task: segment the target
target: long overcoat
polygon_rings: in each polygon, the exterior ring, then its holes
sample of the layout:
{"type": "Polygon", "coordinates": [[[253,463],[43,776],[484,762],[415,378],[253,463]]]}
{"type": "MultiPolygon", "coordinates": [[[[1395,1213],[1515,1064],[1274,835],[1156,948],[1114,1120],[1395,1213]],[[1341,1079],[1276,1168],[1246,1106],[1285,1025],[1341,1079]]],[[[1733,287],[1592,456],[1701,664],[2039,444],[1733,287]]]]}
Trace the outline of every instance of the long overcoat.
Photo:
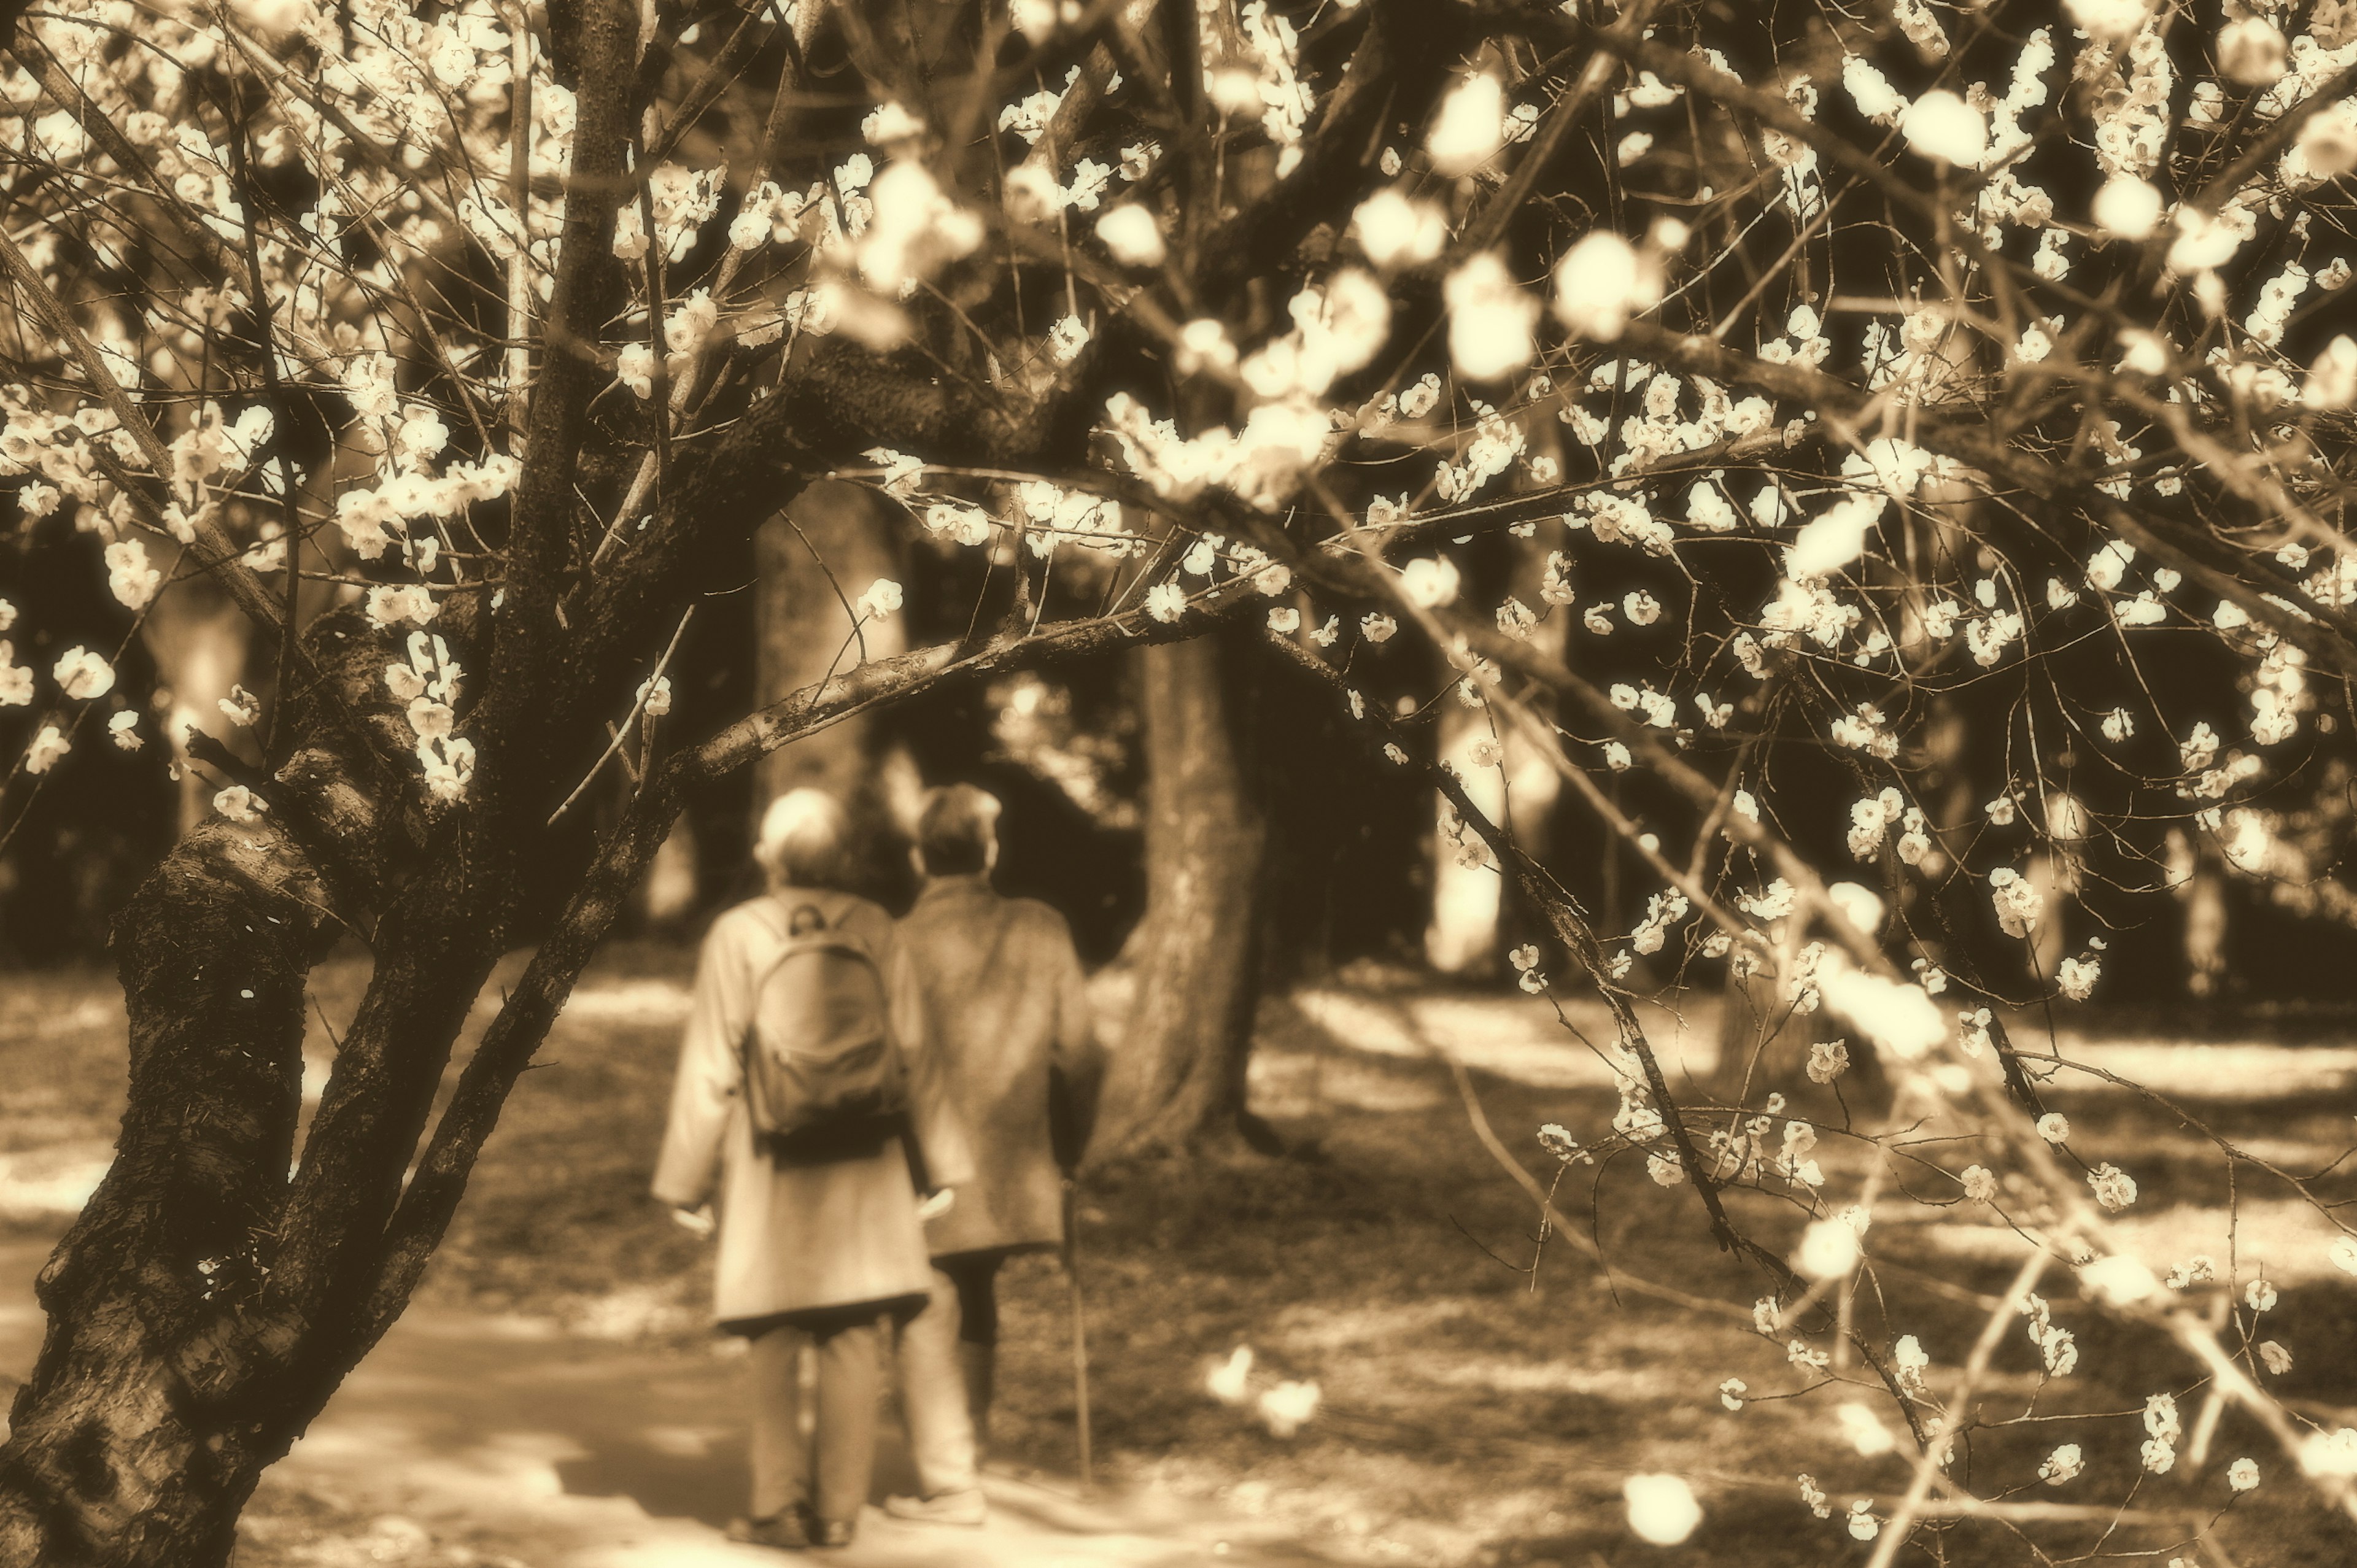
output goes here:
{"type": "Polygon", "coordinates": [[[756,1008],[756,988],[783,950],[790,911],[806,904],[816,907],[829,926],[866,948],[886,983],[888,1015],[910,1069],[911,1123],[932,1187],[964,1187],[973,1171],[963,1132],[945,1100],[918,985],[888,913],[868,900],[837,891],[786,887],[732,909],[716,920],[703,946],[653,1193],[676,1208],[694,1209],[720,1189],[715,1316],[724,1326],[819,1309],[888,1303],[927,1294],[930,1266],[908,1149],[897,1136],[874,1154],[817,1164],[779,1163],[754,1144],[745,1099],[742,1047],[756,1008]]]}
{"type": "Polygon", "coordinates": [[[932,1255],[1055,1247],[1062,1240],[1062,1177],[1051,1135],[1050,1071],[1061,1076],[1077,1136],[1084,1137],[1103,1069],[1082,968],[1064,918],[1043,902],[998,896],[984,875],[932,878],[900,925],[900,940],[915,971],[928,1013],[928,1031],[949,1096],[964,1122],[975,1165],[974,1179],[961,1187],[953,1208],[926,1224],[932,1255]]]}

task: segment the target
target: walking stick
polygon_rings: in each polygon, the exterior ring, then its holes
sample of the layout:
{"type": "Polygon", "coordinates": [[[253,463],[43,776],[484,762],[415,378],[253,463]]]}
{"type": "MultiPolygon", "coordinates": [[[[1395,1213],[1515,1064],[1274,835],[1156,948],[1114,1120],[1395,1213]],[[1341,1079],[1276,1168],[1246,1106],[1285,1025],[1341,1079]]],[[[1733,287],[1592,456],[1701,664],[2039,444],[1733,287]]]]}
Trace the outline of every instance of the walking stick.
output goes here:
{"type": "Polygon", "coordinates": [[[1063,1183],[1064,1260],[1069,1284],[1081,1485],[1083,1494],[1092,1490],[1092,1449],[1085,1315],[1080,1264],[1078,1190],[1076,1178],[1068,1175],[1063,1183]]]}

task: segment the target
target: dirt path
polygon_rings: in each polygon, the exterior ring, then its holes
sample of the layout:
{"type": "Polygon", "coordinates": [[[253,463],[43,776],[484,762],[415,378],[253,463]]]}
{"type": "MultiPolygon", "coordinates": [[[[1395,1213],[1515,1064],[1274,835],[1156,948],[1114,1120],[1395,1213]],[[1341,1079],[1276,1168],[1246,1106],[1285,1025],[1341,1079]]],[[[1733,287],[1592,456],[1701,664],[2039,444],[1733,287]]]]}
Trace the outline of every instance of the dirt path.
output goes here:
{"type": "MultiPolygon", "coordinates": [[[[542,1321],[423,1309],[409,1313],[349,1380],[272,1477],[353,1517],[381,1520],[361,1537],[307,1548],[302,1558],[320,1563],[512,1562],[533,1568],[674,1568],[784,1563],[780,1553],[726,1543],[719,1528],[742,1508],[746,1434],[734,1359],[714,1352],[655,1350],[568,1335],[542,1321]]],[[[986,1475],[993,1519],[979,1531],[905,1525],[871,1509],[854,1548],[824,1557],[841,1568],[1173,1568],[1200,1563],[1275,1566],[1329,1562],[1278,1537],[1269,1525],[1225,1516],[1163,1491],[1128,1490],[1082,1501],[1068,1480],[986,1475]]],[[[38,1351],[42,1324],[29,1284],[48,1250],[42,1240],[0,1241],[0,1375],[20,1378],[38,1351]]],[[[888,1426],[876,1494],[910,1487],[903,1441],[888,1426]]]]}

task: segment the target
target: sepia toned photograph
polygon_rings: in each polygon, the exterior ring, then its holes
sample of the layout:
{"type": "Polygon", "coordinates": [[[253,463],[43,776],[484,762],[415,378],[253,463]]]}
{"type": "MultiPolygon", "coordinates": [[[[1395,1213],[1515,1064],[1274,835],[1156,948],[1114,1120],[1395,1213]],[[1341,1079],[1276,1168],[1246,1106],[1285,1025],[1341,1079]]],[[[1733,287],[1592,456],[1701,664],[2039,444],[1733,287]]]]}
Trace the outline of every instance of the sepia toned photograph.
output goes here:
{"type": "Polygon", "coordinates": [[[2357,0],[0,0],[0,1568],[2258,1568],[2357,1565],[2357,0]]]}

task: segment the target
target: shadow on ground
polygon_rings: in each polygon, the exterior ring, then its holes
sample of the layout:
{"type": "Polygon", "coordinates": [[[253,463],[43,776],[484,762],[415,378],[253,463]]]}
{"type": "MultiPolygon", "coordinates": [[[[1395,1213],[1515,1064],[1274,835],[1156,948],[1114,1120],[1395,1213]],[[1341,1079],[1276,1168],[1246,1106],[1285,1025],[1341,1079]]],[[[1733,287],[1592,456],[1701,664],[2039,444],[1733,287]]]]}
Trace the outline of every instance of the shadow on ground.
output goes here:
{"type": "MultiPolygon", "coordinates": [[[[979,1534],[923,1529],[871,1515],[844,1568],[1168,1568],[1200,1563],[1406,1563],[1448,1568],[1798,1568],[1863,1560],[1846,1512],[1859,1497],[1886,1510],[1906,1467],[1845,1443],[1835,1408],[1860,1396],[1789,1365],[1784,1344],[1749,1332],[1761,1279],[1713,1248],[1690,1193],[1656,1187],[1632,1157],[1566,1169],[1561,1200],[1613,1266],[1602,1271],[1565,1234],[1546,1239],[1468,1122],[1477,1105],[1512,1156],[1536,1166],[1543,1122],[1600,1142],[1618,1111],[1598,1009],[1575,998],[1567,1035],[1543,998],[1335,983],[1270,1005],[1253,1061],[1253,1105],[1314,1157],[1122,1167],[1092,1176],[1086,1198],[1102,1497],[1077,1499],[1064,1282],[1051,1259],[1019,1260],[1003,1279],[1002,1452],[1030,1468],[989,1478],[995,1521],[979,1534]],[[1203,1369],[1246,1344],[1263,1378],[1316,1380],[1324,1394],[1316,1420],[1287,1439],[1207,1395],[1203,1369]],[[1620,1487],[1641,1470],[1685,1476],[1702,1500],[1704,1524],[1681,1548],[1649,1548],[1628,1532],[1620,1487]],[[1803,1469],[1834,1499],[1821,1520],[1800,1501],[1803,1469]],[[1736,1412],[1718,1395],[1730,1376],[1750,1390],[1736,1412]]],[[[724,1542],[716,1527],[739,1507],[745,1437],[734,1363],[704,1327],[709,1256],[666,1221],[645,1190],[688,981],[685,954],[626,949],[585,983],[509,1106],[418,1302],[255,1499],[238,1568],[684,1568],[783,1561],[724,1542]]],[[[2296,1358],[2276,1386],[2319,1421],[2357,1423],[2348,1345],[2357,1298],[2328,1257],[2330,1224],[2253,1160],[2314,1175],[2344,1154],[2357,1101],[2357,1054],[2340,1036],[2184,1040],[2154,1027],[2105,1028],[2093,1008],[2055,1036],[2016,1029],[2072,1063],[2047,1089],[2082,1158],[2117,1161],[2144,1188],[2118,1235],[2158,1270],[2201,1251],[2241,1270],[2221,1305],[2262,1266],[2283,1300],[2259,1325],[2296,1358]],[[2104,1074],[2145,1079],[2174,1103],[2137,1097],[2104,1074]],[[2232,1188],[2212,1132],[2242,1152],[2232,1188]]],[[[2094,1315],[2056,1273],[2052,1313],[2079,1336],[2080,1371],[2047,1383],[2027,1334],[2007,1333],[1985,1378],[1964,1484],[2091,1513],[2132,1495],[2140,1512],[2104,1549],[2169,1557],[2191,1514],[2246,1564],[2346,1568],[2351,1538],[2249,1423],[2227,1414],[2203,1463],[2138,1479],[2136,1411],[2157,1388],[2175,1391],[2192,1425],[2201,1393],[2172,1352],[2094,1315]],[[2086,1444],[2086,1475],[2050,1494],[2033,1479],[2041,1456],[2065,1436],[2086,1444]],[[2251,1453],[2266,1471],[2258,1492],[2230,1495],[2223,1467],[2251,1453]]],[[[96,975],[0,993],[0,1375],[28,1367],[41,1331],[28,1282],[103,1164],[124,1071],[119,1000],[96,975]]],[[[1944,1197],[1973,1148],[1925,1125],[1874,1212],[1875,1292],[1860,1298],[1859,1327],[1879,1343],[1918,1335],[1944,1388],[2019,1260],[2022,1239],[1993,1213],[1944,1197]]],[[[1855,1105],[1773,1066],[1746,1103],[1778,1089],[1817,1127],[1829,1193],[1862,1190],[1863,1148],[1842,1135],[1855,1105]]],[[[1717,998],[1686,996],[1642,1011],[1673,1081],[1692,1090],[1711,1072],[1717,998]]],[[[1949,1568],[2005,1568],[2031,1559],[2019,1538],[1957,1525],[1937,1540],[1949,1568]]],[[[1790,1246],[1801,1215],[1779,1192],[1728,1188],[1729,1208],[1772,1249],[1790,1246]]],[[[326,1034],[356,1003],[365,973],[332,963],[312,977],[326,1034]]],[[[2040,1526],[2048,1551],[2090,1550],[2061,1519],[2040,1526]]],[[[2329,1203],[2357,1197],[2346,1166],[2312,1187],[2329,1203]]],[[[907,1484],[898,1448],[887,1453],[878,1489],[907,1484]]]]}

